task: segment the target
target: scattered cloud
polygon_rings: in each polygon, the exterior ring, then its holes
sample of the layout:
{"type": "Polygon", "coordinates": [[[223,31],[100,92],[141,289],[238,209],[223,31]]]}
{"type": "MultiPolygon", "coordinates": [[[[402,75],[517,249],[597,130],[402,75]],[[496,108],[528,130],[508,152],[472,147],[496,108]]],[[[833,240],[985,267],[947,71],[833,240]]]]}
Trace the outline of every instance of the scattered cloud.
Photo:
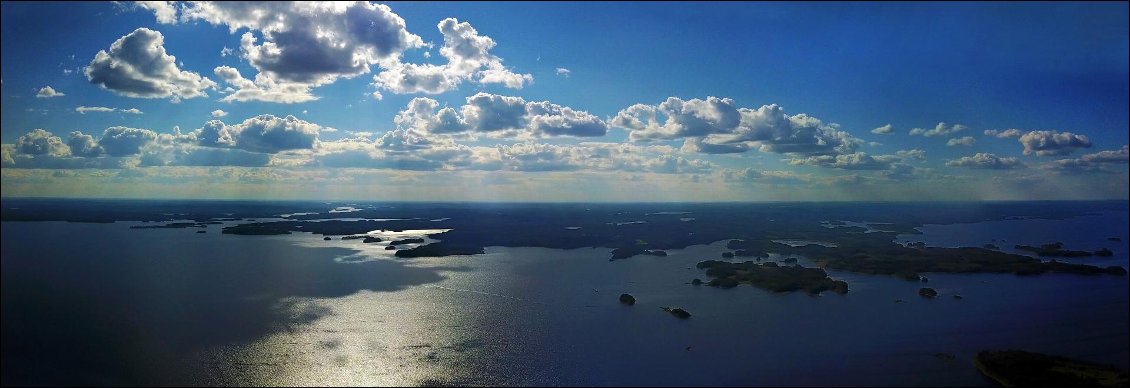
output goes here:
{"type": "Polygon", "coordinates": [[[158,22],[164,24],[175,24],[177,21],[177,15],[176,2],[172,1],[136,1],[135,4],[139,7],[154,12],[158,22]]]}
{"type": "Polygon", "coordinates": [[[103,153],[103,149],[99,143],[89,134],[85,134],[79,131],[75,131],[70,134],[67,144],[69,147],[72,155],[80,157],[97,157],[103,153]]]}
{"type": "Polygon", "coordinates": [[[139,28],[114,42],[108,51],[100,50],[84,71],[90,82],[120,95],[138,98],[170,98],[175,101],[199,97],[208,97],[204,90],[216,88],[216,83],[196,73],[182,70],[177,66],[175,57],[166,53],[164,46],[164,37],[160,32],[144,28],[139,28]]]}
{"type": "Polygon", "coordinates": [[[776,184],[791,184],[807,182],[812,178],[808,175],[801,175],[788,171],[774,171],[762,170],[750,167],[741,169],[722,169],[720,172],[723,181],[731,183],[753,183],[776,184]]]}
{"type": "Polygon", "coordinates": [[[497,137],[535,136],[540,137],[562,136],[583,137],[604,136],[607,132],[607,124],[599,118],[589,113],[547,102],[527,102],[523,98],[482,93],[465,98],[467,103],[458,110],[448,107],[439,108],[438,101],[425,97],[414,98],[394,119],[399,128],[411,128],[422,133],[435,134],[459,134],[463,133],[486,134],[497,137]]]}
{"type": "Polygon", "coordinates": [[[117,112],[140,115],[144,113],[136,108],[123,109],[106,107],[94,107],[80,106],[75,108],[75,111],[81,114],[85,114],[89,112],[95,112],[104,113],[117,112]]]}
{"type": "MultiPolygon", "coordinates": [[[[310,92],[313,88],[368,73],[373,65],[398,63],[403,50],[425,46],[420,37],[408,32],[404,20],[386,5],[367,2],[221,2],[199,1],[184,4],[173,12],[179,11],[179,17],[163,17],[162,11],[168,8],[144,7],[154,11],[159,23],[165,24],[201,20],[214,25],[227,26],[232,34],[245,29],[240,40],[239,55],[258,71],[252,79],[243,78],[235,68],[220,66],[213,71],[236,91],[222,100],[229,102],[259,101],[281,103],[299,103],[318,99],[310,92]]],[[[220,56],[234,55],[236,50],[225,47],[220,56]]]]}
{"type": "Polygon", "coordinates": [[[965,146],[967,147],[972,146],[977,142],[974,138],[970,136],[967,136],[959,138],[952,138],[947,141],[947,146],[953,147],[956,146],[965,146]]]}
{"type": "Polygon", "coordinates": [[[332,83],[339,78],[355,76],[370,72],[370,67],[384,60],[394,60],[405,50],[423,45],[421,38],[408,32],[404,20],[385,5],[366,2],[317,3],[311,2],[281,2],[267,3],[245,2],[213,2],[203,1],[186,4],[181,11],[180,21],[202,20],[215,25],[227,26],[232,34],[242,29],[250,30],[241,36],[240,55],[268,79],[282,83],[298,83],[316,86],[332,83]],[[252,32],[258,32],[262,38],[261,44],[252,32]]]}
{"type": "Polygon", "coordinates": [[[709,153],[731,153],[746,149],[756,149],[762,152],[817,155],[846,154],[853,153],[863,141],[838,128],[837,124],[826,124],[816,118],[805,114],[789,115],[778,105],[766,105],[756,109],[736,107],[732,99],[709,97],[705,100],[696,99],[684,100],[674,97],[670,97],[659,105],[635,104],[621,111],[608,123],[613,126],[628,129],[631,141],[642,141],[680,139],[694,139],[684,148],[709,153]]]}
{"type": "Polygon", "coordinates": [[[525,85],[534,81],[532,75],[515,73],[505,67],[502,63],[502,59],[489,52],[497,43],[489,37],[481,34],[467,22],[460,22],[452,17],[440,21],[437,27],[444,37],[444,44],[439,51],[441,56],[447,59],[447,63],[442,65],[402,63],[396,60],[384,67],[383,71],[372,77],[377,88],[397,94],[419,93],[438,94],[453,90],[462,83],[468,81],[484,84],[501,84],[507,88],[520,89],[525,85]]]}
{"type": "Polygon", "coordinates": [[[1127,145],[1123,145],[1121,149],[1117,150],[1106,150],[1095,153],[1083,155],[1081,159],[1088,162],[1095,163],[1117,163],[1126,164],[1130,158],[1130,152],[1127,145]]]}
{"type": "Polygon", "coordinates": [[[558,67],[555,71],[556,75],[566,77],[564,78],[569,78],[571,74],[571,70],[570,70],[566,68],[558,67]]]}
{"type": "Polygon", "coordinates": [[[863,152],[857,152],[852,154],[830,155],[821,155],[790,159],[788,161],[790,165],[808,165],[849,170],[883,170],[890,169],[892,164],[900,160],[899,156],[891,155],[883,155],[871,156],[863,152]]]}
{"type": "Polygon", "coordinates": [[[143,129],[115,126],[106,129],[99,140],[99,144],[106,153],[111,156],[127,156],[139,154],[141,147],[157,138],[156,132],[147,129],[143,129]]]}
{"type": "Polygon", "coordinates": [[[955,124],[951,126],[947,126],[945,122],[940,122],[932,129],[914,128],[908,133],[911,135],[923,135],[927,137],[940,136],[948,136],[966,130],[966,126],[959,124],[955,124]]]}
{"type": "Polygon", "coordinates": [[[312,84],[293,82],[281,82],[260,72],[256,77],[254,81],[244,78],[237,69],[227,66],[221,66],[214,69],[214,73],[230,87],[234,88],[231,94],[224,97],[221,101],[228,102],[239,102],[258,101],[291,104],[316,100],[320,98],[311,93],[312,84]]]}
{"type": "Polygon", "coordinates": [[[65,93],[59,92],[50,86],[45,86],[39,90],[36,95],[37,98],[44,98],[61,97],[66,95],[65,93]]]}
{"type": "Polygon", "coordinates": [[[999,157],[990,153],[978,153],[972,156],[968,156],[947,162],[946,165],[953,167],[962,167],[982,169],[1009,169],[1022,168],[1027,167],[1015,157],[999,157]]]}
{"type": "Polygon", "coordinates": [[[61,157],[70,155],[70,148],[64,143],[60,137],[54,136],[51,132],[41,129],[35,129],[19,137],[15,144],[15,148],[19,153],[29,155],[44,155],[61,157]]]}
{"type": "Polygon", "coordinates": [[[1085,172],[1102,172],[1113,173],[1119,170],[1113,169],[1114,165],[1123,164],[1127,164],[1130,159],[1130,150],[1128,146],[1124,146],[1118,150],[1107,150],[1085,155],[1079,158],[1073,159],[1064,159],[1052,161],[1041,166],[1042,169],[1052,170],[1085,172]]]}
{"type": "Polygon", "coordinates": [[[1070,132],[1044,131],[1031,131],[1020,136],[1018,140],[1023,146],[1023,153],[1026,155],[1048,156],[1068,154],[1079,148],[1090,148],[1092,144],[1087,136],[1083,135],[1077,135],[1070,132]]]}
{"type": "Polygon", "coordinates": [[[985,130],[984,133],[986,136],[990,136],[998,138],[1014,138],[1019,137],[1023,133],[1017,129],[1008,129],[1006,130],[985,130]]]}
{"type": "Polygon", "coordinates": [[[926,155],[926,151],[919,149],[912,149],[910,150],[901,150],[896,152],[896,155],[905,160],[913,159],[923,161],[927,159],[926,155]]]}
{"type": "Polygon", "coordinates": [[[313,149],[318,143],[318,135],[323,128],[319,125],[301,120],[293,116],[279,117],[267,114],[250,118],[238,124],[232,125],[227,125],[218,120],[210,120],[201,128],[191,133],[198,145],[214,147],[230,147],[252,152],[269,153],[291,150],[313,149]]]}
{"type": "Polygon", "coordinates": [[[888,124],[883,126],[875,128],[871,130],[871,133],[875,134],[888,135],[893,133],[893,128],[891,124],[888,124]]]}

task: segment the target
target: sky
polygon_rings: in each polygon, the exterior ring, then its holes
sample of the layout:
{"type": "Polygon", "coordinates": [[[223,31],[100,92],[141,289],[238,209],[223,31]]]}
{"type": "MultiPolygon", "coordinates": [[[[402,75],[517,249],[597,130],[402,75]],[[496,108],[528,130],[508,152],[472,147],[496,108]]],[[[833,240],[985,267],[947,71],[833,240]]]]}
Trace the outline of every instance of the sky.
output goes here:
{"type": "Polygon", "coordinates": [[[0,197],[45,197],[360,200],[403,201],[875,201],[1127,199],[1130,116],[1130,13],[1126,2],[790,3],[581,3],[155,2],[0,3],[0,144],[0,197]]]}

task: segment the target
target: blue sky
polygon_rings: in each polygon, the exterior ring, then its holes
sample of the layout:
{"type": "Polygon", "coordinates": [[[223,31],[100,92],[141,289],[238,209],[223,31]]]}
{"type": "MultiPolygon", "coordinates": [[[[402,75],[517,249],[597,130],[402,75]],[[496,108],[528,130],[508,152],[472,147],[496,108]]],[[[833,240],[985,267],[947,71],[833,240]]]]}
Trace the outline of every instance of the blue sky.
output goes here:
{"type": "Polygon", "coordinates": [[[542,201],[1126,199],[1130,85],[1126,3],[422,3],[250,4],[168,3],[7,3],[3,4],[0,139],[3,144],[2,196],[92,196],[96,197],[542,201]]]}

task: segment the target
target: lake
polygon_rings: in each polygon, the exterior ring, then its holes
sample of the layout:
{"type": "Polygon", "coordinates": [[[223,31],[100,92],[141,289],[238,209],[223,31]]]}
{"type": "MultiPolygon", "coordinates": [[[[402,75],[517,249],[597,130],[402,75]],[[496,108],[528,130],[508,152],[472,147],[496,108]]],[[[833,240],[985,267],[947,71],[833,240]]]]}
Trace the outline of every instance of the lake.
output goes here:
{"type": "MultiPolygon", "coordinates": [[[[4,221],[2,227],[3,384],[384,385],[993,385],[972,366],[972,356],[980,350],[1016,348],[1114,364],[1126,370],[1130,355],[1130,306],[1126,276],[971,274],[928,273],[928,284],[887,276],[829,271],[831,278],[849,282],[849,294],[772,293],[745,284],[729,290],[688,284],[694,278],[708,279],[694,264],[726,252],[726,240],[668,250],[666,258],[645,255],[609,262],[610,248],[562,249],[488,246],[482,255],[396,258],[381,245],[304,233],[270,236],[221,235],[220,228],[240,221],[183,229],[129,229],[143,222],[88,223],[4,221]],[[694,315],[681,321],[659,308],[682,307],[694,315]],[[940,293],[937,299],[920,298],[916,290],[927,285],[940,293]],[[620,293],[631,293],[638,302],[632,307],[617,303],[620,293]]],[[[1073,217],[923,224],[920,235],[900,235],[898,241],[922,241],[933,246],[978,246],[994,239],[1018,244],[1063,241],[1068,249],[1111,248],[1114,257],[1062,260],[1127,266],[1125,202],[1114,210],[1084,211],[1073,217]],[[1101,233],[1079,225],[1101,225],[1101,233]]],[[[693,224],[708,222],[707,211],[688,206],[656,210],[648,217],[698,218],[693,224]]],[[[875,207],[842,221],[877,222],[875,207]]],[[[596,222],[633,222],[632,213],[596,222]]],[[[418,236],[409,231],[385,236],[418,236]]]]}

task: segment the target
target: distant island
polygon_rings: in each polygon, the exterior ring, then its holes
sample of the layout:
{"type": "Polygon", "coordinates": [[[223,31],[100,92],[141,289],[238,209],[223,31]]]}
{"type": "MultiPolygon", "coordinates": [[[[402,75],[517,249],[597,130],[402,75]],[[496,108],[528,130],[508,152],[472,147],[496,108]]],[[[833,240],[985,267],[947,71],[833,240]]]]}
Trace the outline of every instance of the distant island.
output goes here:
{"type": "Polygon", "coordinates": [[[210,221],[208,222],[177,222],[160,225],[140,225],[130,226],[130,229],[167,229],[190,228],[205,228],[209,225],[222,224],[222,222],[216,221],[210,221]]]}
{"type": "Polygon", "coordinates": [[[982,351],[976,355],[974,363],[981,373],[1006,387],[1128,387],[1128,373],[1113,366],[1099,364],[1067,358],[1017,350],[1005,350],[1003,351],[982,351]]]}
{"type": "MultiPolygon", "coordinates": [[[[349,212],[329,212],[325,204],[313,203],[266,204],[258,208],[239,203],[200,204],[193,202],[164,202],[142,203],[109,200],[89,202],[25,200],[0,214],[4,221],[50,221],[99,222],[132,221],[168,222],[164,225],[137,226],[147,228],[199,227],[223,221],[244,220],[222,228],[222,234],[249,235],[282,235],[299,232],[350,239],[366,239],[368,231],[447,230],[429,236],[439,241],[426,244],[405,238],[417,245],[395,251],[398,258],[482,254],[488,246],[572,249],[587,247],[611,248],[610,260],[626,259],[639,255],[666,256],[667,250],[727,240],[723,258],[745,257],[760,261],[774,254],[789,257],[805,257],[824,269],[893,276],[919,282],[923,273],[1010,273],[1021,275],[1056,273],[1126,276],[1122,266],[1107,267],[1051,261],[998,251],[995,244],[979,247],[945,248],[895,242],[896,236],[922,233],[915,228],[927,223],[944,224],[1006,219],[1025,213],[1024,218],[1061,219],[1076,216],[1086,204],[1069,204],[1050,207],[1037,203],[1000,204],[970,212],[961,204],[936,204],[929,215],[916,214],[916,204],[882,204],[883,211],[869,216],[871,222],[884,224],[881,231],[862,224],[833,221],[851,219],[859,213],[855,205],[829,204],[806,204],[815,211],[798,213],[792,205],[754,205],[736,215],[729,206],[710,204],[691,205],[696,222],[681,222],[677,217],[651,216],[646,223],[631,224],[645,214],[669,211],[666,205],[580,204],[544,205],[470,206],[426,204],[371,207],[349,212]],[[783,244],[774,241],[820,241],[816,244],[783,244]]],[[[1114,254],[1108,248],[1093,252],[1066,250],[1062,245],[1045,244],[1034,251],[1065,257],[1105,256],[1114,254]]]]}
{"type": "Polygon", "coordinates": [[[1038,256],[1045,257],[1085,257],[1094,255],[1090,252],[1084,251],[1067,250],[1063,249],[1064,245],[1062,242],[1056,242],[1054,243],[1044,244],[1038,247],[1025,245],[1015,245],[1015,249],[1036,253],[1038,256]]]}
{"type": "Polygon", "coordinates": [[[810,294],[818,294],[822,292],[831,290],[839,294],[847,294],[849,285],[843,281],[830,279],[823,269],[802,267],[798,265],[790,266],[780,266],[775,262],[757,263],[750,261],[739,263],[733,263],[722,261],[708,260],[697,264],[698,269],[706,269],[706,275],[714,278],[706,285],[722,288],[732,288],[742,283],[750,284],[756,287],[776,292],[788,292],[802,290],[810,294]]]}

